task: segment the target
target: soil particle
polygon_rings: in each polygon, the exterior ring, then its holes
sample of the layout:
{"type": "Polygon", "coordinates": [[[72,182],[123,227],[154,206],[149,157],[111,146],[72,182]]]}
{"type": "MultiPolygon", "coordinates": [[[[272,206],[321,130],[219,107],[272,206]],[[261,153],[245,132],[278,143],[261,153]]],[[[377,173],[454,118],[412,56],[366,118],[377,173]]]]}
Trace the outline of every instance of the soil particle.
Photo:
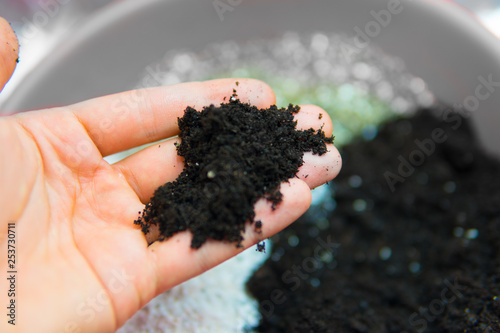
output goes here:
{"type": "MultiPolygon", "coordinates": [[[[299,107],[291,105],[287,108],[279,109],[275,106],[265,109],[260,109],[235,99],[236,91],[233,91],[231,101],[217,106],[212,105],[199,111],[188,106],[183,117],[178,120],[181,143],[176,145],[177,153],[184,158],[185,166],[181,174],[175,181],[167,183],[157,189],[141,215],[134,223],[141,226],[144,233],[150,232],[152,227],[159,230],[159,240],[164,240],[181,231],[190,230],[193,235],[191,248],[199,248],[208,239],[233,242],[240,247],[246,222],[254,223],[254,205],[259,198],[265,198],[273,203],[273,208],[283,199],[279,189],[280,183],[294,177],[303,163],[303,153],[309,151],[321,155],[327,152],[327,143],[333,143],[333,137],[327,138],[322,130],[297,130],[294,115],[299,111],[299,107]]],[[[257,233],[261,232],[263,221],[256,221],[255,228],[257,233]]]]}

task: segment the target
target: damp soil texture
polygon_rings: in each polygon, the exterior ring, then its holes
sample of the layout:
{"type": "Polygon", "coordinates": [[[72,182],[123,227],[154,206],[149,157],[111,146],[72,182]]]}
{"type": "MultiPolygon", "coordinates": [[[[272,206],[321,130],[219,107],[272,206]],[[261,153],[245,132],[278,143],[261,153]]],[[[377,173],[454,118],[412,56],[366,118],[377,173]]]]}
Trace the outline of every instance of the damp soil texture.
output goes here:
{"type": "Polygon", "coordinates": [[[343,171],[329,186],[331,192],[320,206],[312,208],[300,219],[275,237],[271,257],[254,275],[248,283],[249,290],[260,301],[262,317],[258,332],[398,332],[467,332],[500,333],[500,162],[481,152],[468,123],[456,114],[444,116],[442,112],[423,110],[410,119],[398,119],[383,125],[373,141],[357,140],[342,149],[343,171]]]}
{"type": "Polygon", "coordinates": [[[184,170],[174,182],[169,182],[157,189],[136,223],[141,226],[144,233],[151,232],[152,228],[159,228],[160,240],[167,239],[179,231],[190,230],[193,235],[191,247],[198,248],[208,239],[233,242],[240,247],[246,223],[250,221],[258,232],[265,221],[255,221],[254,205],[259,198],[265,198],[276,205],[283,199],[279,189],[281,183],[295,176],[299,168],[303,163],[303,153],[309,151],[321,155],[327,152],[326,143],[333,143],[333,137],[327,138],[322,130],[297,130],[294,116],[299,110],[298,106],[279,109],[275,106],[265,109],[259,109],[248,104],[242,103],[233,97],[230,102],[216,106],[212,105],[199,111],[188,106],[183,117],[178,120],[181,143],[177,145],[177,153],[184,158],[185,164],[184,170]]]}

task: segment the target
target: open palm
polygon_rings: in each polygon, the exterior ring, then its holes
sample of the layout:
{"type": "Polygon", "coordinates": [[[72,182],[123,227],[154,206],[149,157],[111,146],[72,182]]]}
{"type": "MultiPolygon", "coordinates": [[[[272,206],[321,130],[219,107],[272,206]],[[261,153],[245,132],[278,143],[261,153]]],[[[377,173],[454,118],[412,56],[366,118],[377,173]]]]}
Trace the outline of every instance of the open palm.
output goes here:
{"type": "MultiPolygon", "coordinates": [[[[183,159],[176,154],[177,119],[188,105],[197,108],[211,104],[219,104],[232,93],[235,80],[227,79],[132,91],[91,100],[70,106],[20,114],[0,119],[0,134],[3,143],[0,149],[0,179],[2,186],[0,241],[6,250],[7,224],[14,223],[16,235],[18,320],[16,327],[22,331],[39,332],[112,332],[155,296],[180,283],[203,272],[242,251],[229,243],[209,241],[198,250],[190,249],[191,233],[182,232],[164,242],[156,242],[149,246],[144,235],[133,223],[157,187],[176,178],[183,168],[183,159]],[[102,158],[111,154],[169,137],[111,166],[102,158]]],[[[264,199],[256,204],[256,218],[263,221],[262,234],[257,234],[248,226],[243,245],[247,247],[281,230],[305,212],[310,203],[310,189],[334,178],[340,169],[340,157],[334,146],[329,146],[329,152],[321,157],[307,154],[298,177],[282,185],[283,200],[275,211],[264,199]]],[[[268,86],[257,80],[239,80],[238,95],[241,100],[265,108],[274,102],[274,94],[268,86]]],[[[331,122],[326,113],[316,106],[304,106],[296,116],[301,128],[323,128],[328,136],[332,133],[331,122]]],[[[6,254],[0,260],[3,272],[8,272],[6,254]]],[[[1,279],[1,291],[8,289],[7,280],[1,279]]]]}

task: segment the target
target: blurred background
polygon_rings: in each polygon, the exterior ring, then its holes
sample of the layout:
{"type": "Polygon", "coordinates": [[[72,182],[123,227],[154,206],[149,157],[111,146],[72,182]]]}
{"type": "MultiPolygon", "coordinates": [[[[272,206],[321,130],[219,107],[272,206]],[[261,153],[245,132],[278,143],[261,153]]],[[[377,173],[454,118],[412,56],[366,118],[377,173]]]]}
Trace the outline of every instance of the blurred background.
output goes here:
{"type": "MultiPolygon", "coordinates": [[[[49,17],[51,23],[46,26],[47,31],[53,30],[57,22],[63,22],[67,25],[72,25],[76,23],[98,9],[111,3],[121,1],[119,0],[1,0],[0,5],[0,14],[5,18],[10,21],[16,30],[20,29],[29,22],[40,20],[40,14],[36,15],[35,13],[41,10],[45,10],[49,17]]],[[[467,8],[474,13],[492,30],[498,34],[500,30],[500,0],[452,0],[455,2],[467,8]]]]}
{"type": "MultiPolygon", "coordinates": [[[[21,44],[20,55],[21,60],[13,77],[0,96],[0,105],[9,95],[14,86],[49,52],[66,33],[86,20],[94,13],[103,7],[112,5],[122,0],[0,0],[0,15],[9,21],[18,35],[21,44]]],[[[454,0],[454,2],[468,9],[496,35],[500,37],[500,0],[454,0]]]]}
{"type": "MultiPolygon", "coordinates": [[[[16,31],[20,31],[30,23],[34,23],[46,33],[56,35],[62,31],[68,29],[87,17],[100,8],[122,0],[0,0],[0,15],[8,20],[12,25],[16,31]]],[[[500,0],[448,0],[463,6],[473,12],[491,31],[500,36],[500,0]]]]}
{"type": "MultiPolygon", "coordinates": [[[[67,31],[81,23],[102,7],[111,5],[122,0],[0,0],[0,15],[9,21],[17,33],[22,45],[21,54],[23,60],[19,65],[17,71],[23,73],[33,66],[67,31]]],[[[456,3],[468,9],[494,33],[500,37],[500,0],[452,0],[456,3]]]]}
{"type": "MultiPolygon", "coordinates": [[[[208,47],[197,53],[181,50],[164,53],[164,47],[159,47],[155,54],[165,54],[164,59],[147,60],[142,53],[131,61],[135,64],[140,62],[145,63],[142,77],[152,79],[145,81],[146,86],[188,81],[192,81],[191,73],[195,73],[194,79],[211,78],[212,72],[225,77],[242,77],[249,76],[263,79],[268,82],[283,100],[296,104],[317,104],[330,111],[333,118],[337,145],[341,145],[350,141],[354,135],[360,134],[367,142],[377,135],[377,123],[393,115],[395,111],[404,111],[409,104],[428,106],[432,99],[427,91],[423,78],[410,76],[396,58],[380,57],[380,53],[364,50],[358,57],[346,64],[330,68],[328,54],[340,54],[339,46],[347,40],[330,38],[320,32],[310,36],[302,36],[295,34],[285,34],[274,46],[275,40],[265,44],[242,43],[238,46],[230,42],[218,44],[213,48],[208,47]],[[298,88],[306,86],[298,78],[307,73],[317,73],[308,89],[298,88]],[[366,86],[375,86],[379,102],[361,93],[366,86]],[[330,73],[341,81],[340,85],[325,84],[324,73],[330,73]],[[315,57],[314,67],[300,66],[293,62],[300,63],[311,54],[315,57]],[[272,71],[251,72],[255,63],[262,68],[272,68],[272,71]],[[290,71],[290,77],[276,74],[290,71]],[[353,72],[351,77],[342,78],[347,72],[353,72]],[[351,71],[334,71],[337,67],[351,71]],[[298,96],[305,99],[294,100],[298,96]],[[291,68],[299,71],[294,73],[291,68]],[[206,68],[208,75],[203,73],[206,68]]],[[[56,52],[55,47],[61,41],[67,42],[73,31],[81,26],[100,10],[117,4],[121,0],[0,0],[0,15],[10,22],[17,33],[21,46],[20,61],[13,78],[0,95],[0,104],[9,97],[15,86],[24,78],[28,78],[32,69],[37,68],[42,60],[56,52]]],[[[193,305],[206,304],[201,313],[207,326],[210,318],[219,326],[222,322],[217,315],[231,311],[236,311],[230,317],[245,323],[250,323],[257,318],[257,310],[253,305],[247,308],[240,305],[246,301],[243,289],[246,278],[241,272],[249,272],[266,258],[257,253],[256,259],[237,257],[223,266],[202,276],[205,280],[193,279],[187,284],[180,286],[150,305],[150,309],[169,303],[171,307],[178,306],[183,313],[196,314],[196,311],[185,311],[185,305],[180,302],[167,302],[171,298],[178,299],[188,294],[193,305]],[[230,301],[226,302],[202,303],[210,299],[219,300],[224,297],[230,301]],[[240,271],[237,281],[227,271],[240,271]],[[207,292],[216,293],[214,298],[207,297],[207,292]],[[225,287],[223,291],[216,287],[222,283],[225,287]],[[221,304],[226,304],[228,309],[220,310],[221,304]],[[233,306],[235,297],[239,306],[233,306]],[[232,269],[226,265],[237,265],[232,269]],[[200,296],[192,296],[196,291],[200,296]],[[226,277],[222,282],[221,276],[226,277]]],[[[467,62],[468,68],[456,73],[436,70],[426,62],[422,61],[425,65],[416,66],[436,73],[436,77],[444,77],[448,83],[457,83],[453,86],[457,91],[469,93],[468,84],[475,88],[477,75],[485,75],[498,66],[490,66],[486,72],[482,67],[488,54],[481,48],[474,52],[462,52],[462,46],[467,45],[463,49],[468,50],[474,49],[470,40],[480,39],[475,35],[463,36],[458,34],[460,38],[460,45],[454,38],[448,47],[441,47],[443,39],[437,38],[422,47],[439,46],[439,51],[443,51],[438,63],[453,63],[449,58],[473,59],[467,62]],[[451,57],[441,56],[452,53],[451,57]],[[473,55],[466,58],[465,53],[473,55]],[[454,47],[458,50],[453,54],[454,47]]],[[[449,1],[463,7],[476,17],[496,36],[500,36],[500,0],[457,0],[449,1]]],[[[318,188],[312,206],[336,207],[326,187],[318,188]]],[[[133,323],[142,322],[146,312],[137,314],[136,320],[121,332],[138,332],[133,323]]],[[[210,27],[220,28],[214,9],[208,16],[212,21],[210,27]]],[[[489,110],[494,108],[489,105],[497,105],[494,97],[484,103],[484,109],[489,110]]],[[[150,311],[157,316],[152,320],[163,321],[165,317],[161,311],[150,311]]],[[[118,57],[124,57],[125,52],[116,52],[110,57],[114,63],[118,57]]],[[[66,62],[64,70],[72,72],[75,62],[66,62]]],[[[363,210],[367,207],[365,202],[357,200],[356,209],[363,210]]],[[[192,38],[204,35],[193,29],[187,33],[192,38]]],[[[106,158],[111,163],[130,153],[126,152],[119,156],[106,158]]],[[[93,64],[96,59],[85,54],[81,59],[93,64]]],[[[454,25],[455,29],[462,26],[467,32],[470,25],[464,19],[464,24],[454,25]]],[[[88,67],[83,66],[75,81],[83,81],[82,74],[88,67]]],[[[92,40],[103,35],[103,31],[96,28],[92,40]]],[[[377,42],[389,39],[390,35],[388,30],[377,42]]],[[[183,326],[177,324],[178,332],[188,333],[183,326]]],[[[180,29],[171,29],[172,33],[169,38],[175,37],[180,29]]],[[[143,27],[146,23],[138,18],[139,23],[131,25],[143,27]]],[[[489,46],[495,40],[495,36],[485,40],[489,46]]],[[[115,71],[111,76],[105,67],[104,76],[114,77],[115,71]]],[[[130,43],[130,34],[126,34],[126,43],[130,43]]],[[[53,87],[46,80],[40,80],[47,86],[53,87]]],[[[176,308],[169,308],[170,313],[176,313],[176,308]]],[[[57,95],[62,95],[58,89],[53,89],[57,95]]],[[[230,28],[232,23],[227,21],[226,28],[230,28]]],[[[447,0],[429,0],[436,3],[447,0]]],[[[129,78],[131,85],[138,83],[129,78]]],[[[246,255],[256,254],[253,249],[246,255]]],[[[416,22],[423,24],[420,16],[416,22]]],[[[127,30],[120,26],[120,33],[127,30]]],[[[203,329],[211,332],[218,331],[213,329],[203,329]]],[[[102,54],[98,54],[98,60],[102,59],[102,54]]],[[[254,25],[253,17],[248,20],[254,25]]],[[[359,17],[355,11],[352,17],[359,17]]],[[[422,33],[426,39],[433,39],[422,33]]],[[[46,73],[41,73],[43,78],[47,77],[46,73]]],[[[225,332],[234,330],[225,329],[220,331],[225,332]]],[[[135,41],[141,40],[135,35],[135,41]]],[[[165,22],[163,15],[159,18],[165,22]]],[[[61,81],[67,84],[68,79],[61,81]]],[[[103,54],[110,53],[106,49],[103,54]]],[[[214,41],[207,39],[207,43],[214,41]]],[[[121,77],[114,81],[121,81],[121,77]]]]}
{"type": "MultiPolygon", "coordinates": [[[[48,52],[71,30],[81,24],[97,11],[106,6],[110,6],[122,0],[0,0],[0,15],[10,22],[17,34],[21,44],[20,53],[20,62],[13,77],[0,96],[0,104],[9,96],[12,89],[48,52]]],[[[449,0],[466,8],[482,22],[491,32],[500,37],[500,0],[449,0]]]]}

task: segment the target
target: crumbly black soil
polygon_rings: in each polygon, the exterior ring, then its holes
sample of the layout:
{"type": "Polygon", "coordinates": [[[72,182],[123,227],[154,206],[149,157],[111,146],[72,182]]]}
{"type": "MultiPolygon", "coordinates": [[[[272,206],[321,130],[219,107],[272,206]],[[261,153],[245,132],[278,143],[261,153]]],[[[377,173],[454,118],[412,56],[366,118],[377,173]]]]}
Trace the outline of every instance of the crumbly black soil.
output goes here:
{"type": "Polygon", "coordinates": [[[451,118],[446,122],[439,120],[425,110],[410,120],[400,119],[385,125],[373,141],[358,141],[342,149],[343,170],[330,186],[333,191],[333,200],[326,201],[325,208],[311,209],[298,221],[275,237],[271,257],[254,275],[248,283],[249,290],[260,302],[263,317],[258,332],[398,332],[465,332],[498,333],[500,329],[500,162],[481,153],[467,123],[451,118]],[[430,138],[434,128],[442,128],[448,137],[444,143],[436,144],[435,151],[402,183],[395,184],[395,191],[391,192],[384,176],[386,170],[398,174],[399,154],[407,160],[417,147],[413,140],[430,138]],[[311,261],[318,253],[320,260],[311,261]]]}
{"type": "MultiPolygon", "coordinates": [[[[276,206],[282,198],[279,188],[280,183],[294,177],[303,162],[303,153],[309,151],[321,155],[327,151],[326,143],[332,143],[334,138],[327,138],[322,130],[297,130],[294,115],[299,111],[299,107],[291,105],[287,108],[279,109],[275,106],[265,109],[260,109],[233,98],[230,102],[216,106],[212,105],[199,111],[188,106],[183,117],[178,119],[181,143],[177,147],[177,153],[185,159],[185,168],[175,182],[169,182],[157,189],[139,219],[135,223],[141,226],[144,233],[148,233],[152,225],[159,226],[160,240],[164,240],[181,231],[190,230],[193,235],[191,247],[198,248],[209,238],[214,240],[234,242],[237,246],[241,245],[246,222],[255,222],[254,205],[259,198],[266,198],[276,206]]],[[[257,221],[255,227],[258,232],[262,226],[262,221],[257,221]]]]}

